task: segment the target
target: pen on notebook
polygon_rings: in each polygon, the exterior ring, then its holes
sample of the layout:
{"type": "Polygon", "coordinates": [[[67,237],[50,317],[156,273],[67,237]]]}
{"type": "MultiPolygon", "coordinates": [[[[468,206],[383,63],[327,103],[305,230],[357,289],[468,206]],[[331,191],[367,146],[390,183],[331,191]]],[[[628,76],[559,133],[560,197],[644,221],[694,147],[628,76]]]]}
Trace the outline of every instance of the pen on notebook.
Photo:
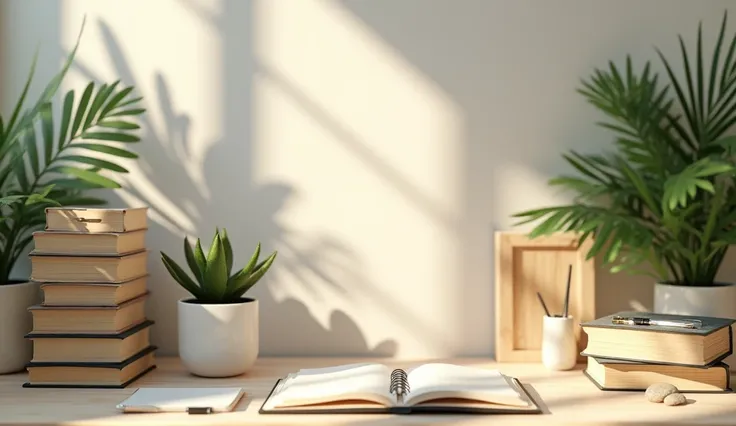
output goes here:
{"type": "Polygon", "coordinates": [[[614,316],[612,322],[616,324],[642,326],[658,326],[667,327],[686,328],[693,329],[700,328],[702,325],[701,321],[696,319],[678,320],[653,319],[641,317],[630,317],[614,316]]]}
{"type": "Polygon", "coordinates": [[[550,313],[540,293],[538,292],[537,291],[537,295],[540,302],[545,312],[546,316],[551,317],[550,313]]]}

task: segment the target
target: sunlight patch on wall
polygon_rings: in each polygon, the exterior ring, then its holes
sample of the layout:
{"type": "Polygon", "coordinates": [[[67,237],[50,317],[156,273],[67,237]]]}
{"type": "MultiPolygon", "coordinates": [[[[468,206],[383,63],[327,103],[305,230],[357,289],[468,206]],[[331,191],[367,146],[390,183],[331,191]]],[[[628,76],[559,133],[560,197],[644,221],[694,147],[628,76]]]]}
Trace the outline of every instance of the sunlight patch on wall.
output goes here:
{"type": "Polygon", "coordinates": [[[569,202],[569,196],[549,187],[547,183],[550,177],[534,169],[528,165],[518,164],[509,162],[493,170],[493,181],[496,185],[494,200],[497,212],[491,216],[494,217],[496,230],[502,230],[513,229],[521,231],[528,231],[533,227],[533,223],[516,227],[512,227],[519,219],[511,217],[508,213],[512,214],[526,210],[561,204],[569,202]]]}
{"type": "Polygon", "coordinates": [[[283,221],[313,240],[324,234],[337,241],[349,262],[338,265],[330,264],[330,255],[318,256],[345,291],[320,291],[296,278],[278,283],[280,297],[294,296],[309,306],[314,316],[326,327],[332,310],[341,309],[354,317],[370,344],[390,337],[399,342],[399,355],[452,352],[455,287],[452,283],[460,274],[457,226],[463,182],[460,167],[465,148],[461,139],[463,116],[457,105],[434,83],[404,59],[386,43],[333,1],[293,2],[286,9],[273,2],[263,1],[254,3],[256,75],[254,83],[254,176],[257,181],[284,180],[294,187],[300,198],[283,216],[283,221]]]}
{"type": "Polygon", "coordinates": [[[166,188],[183,184],[161,171],[161,164],[184,171],[192,185],[191,191],[200,193],[198,198],[209,199],[209,189],[203,173],[203,163],[210,148],[222,135],[222,104],[218,88],[221,83],[220,36],[216,28],[181,6],[177,0],[113,2],[98,2],[86,0],[68,0],[61,7],[62,46],[66,52],[73,46],[85,14],[86,23],[76,62],[66,81],[66,88],[82,89],[90,79],[111,82],[119,78],[124,85],[135,85],[137,94],[144,94],[144,105],[147,111],[140,133],[143,142],[133,147],[142,158],[137,161],[121,161],[122,165],[130,170],[130,174],[121,177],[133,191],[120,197],[135,197],[151,207],[162,220],[191,232],[197,213],[188,211],[180,205],[182,201],[168,198],[166,188]]]}

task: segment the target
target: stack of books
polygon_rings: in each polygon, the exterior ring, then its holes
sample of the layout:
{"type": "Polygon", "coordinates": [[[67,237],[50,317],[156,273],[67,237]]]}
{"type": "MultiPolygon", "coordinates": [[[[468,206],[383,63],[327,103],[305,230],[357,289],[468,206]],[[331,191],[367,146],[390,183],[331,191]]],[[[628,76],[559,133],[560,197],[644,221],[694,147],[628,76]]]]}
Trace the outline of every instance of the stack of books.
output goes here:
{"type": "Polygon", "coordinates": [[[112,209],[47,208],[45,230],[33,233],[34,249],[31,253],[31,281],[39,282],[43,295],[42,303],[29,308],[33,321],[32,331],[25,337],[33,341],[33,358],[27,366],[28,380],[23,387],[58,387],[123,388],[156,367],[154,356],[156,348],[150,341],[150,329],[154,322],[147,318],[145,306],[149,293],[147,286],[147,251],[146,246],[147,208],[112,209]]]}
{"type": "Polygon", "coordinates": [[[587,356],[587,365],[584,373],[600,390],[645,391],[651,384],[665,382],[674,385],[682,392],[732,392],[730,380],[730,366],[723,361],[733,353],[733,319],[695,316],[670,315],[642,312],[620,312],[581,324],[587,336],[587,345],[582,354],[587,356]],[[687,328],[688,323],[694,323],[697,328],[687,328]]]}

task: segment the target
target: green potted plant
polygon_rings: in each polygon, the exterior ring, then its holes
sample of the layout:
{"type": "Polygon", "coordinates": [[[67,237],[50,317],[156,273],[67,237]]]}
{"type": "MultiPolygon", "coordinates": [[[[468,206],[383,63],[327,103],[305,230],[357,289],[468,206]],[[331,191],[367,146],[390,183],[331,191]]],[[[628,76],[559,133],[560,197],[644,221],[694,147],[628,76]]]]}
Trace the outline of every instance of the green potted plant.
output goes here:
{"type": "Polygon", "coordinates": [[[193,248],[185,236],[184,243],[184,252],[190,275],[165,253],[161,252],[162,262],[175,281],[191,295],[178,301],[178,342],[179,356],[184,366],[192,374],[205,377],[228,377],[242,374],[248,371],[256,361],[259,351],[259,307],[257,299],[243,296],[267,273],[277,255],[275,251],[259,262],[261,247],[259,242],[248,263],[241,269],[233,273],[233,250],[226,231],[218,228],[206,255],[198,238],[193,248]]]}
{"type": "Polygon", "coordinates": [[[133,152],[108,143],[135,143],[140,139],[131,132],[140,127],[130,120],[145,111],[137,105],[141,98],[130,98],[133,87],[123,87],[119,81],[100,85],[90,82],[80,95],[73,90],[68,91],[63,98],[59,117],[54,117],[53,100],[74,58],[79,42],[79,38],[60,72],[51,79],[35,102],[26,107],[26,100],[33,77],[36,62],[34,57],[26,83],[11,113],[0,117],[0,346],[0,374],[21,371],[32,356],[32,343],[23,337],[32,329],[32,318],[26,308],[40,301],[40,291],[38,284],[14,275],[14,267],[31,243],[33,231],[42,230],[45,224],[45,208],[49,206],[88,206],[105,204],[104,200],[87,195],[87,190],[121,187],[108,173],[127,173],[126,169],[108,159],[97,158],[94,154],[131,158],[138,157],[133,152]]]}
{"type": "Polygon", "coordinates": [[[592,237],[594,242],[586,256],[590,259],[599,254],[603,264],[615,272],[622,271],[651,275],[654,280],[654,312],[736,317],[736,286],[730,282],[718,282],[717,275],[729,247],[736,242],[736,138],[732,133],[736,117],[736,35],[726,36],[727,18],[725,14],[710,58],[706,58],[702,40],[702,23],[698,28],[695,48],[689,47],[679,36],[682,77],[678,78],[674,65],[660,50],[655,49],[665,71],[661,76],[647,63],[639,70],[629,56],[622,67],[610,62],[607,67],[595,70],[591,77],[582,81],[579,93],[606,117],[598,124],[613,133],[612,151],[588,154],[571,151],[563,156],[575,173],[555,177],[548,184],[572,192],[571,203],[521,212],[513,216],[521,220],[515,225],[536,222],[530,233],[531,238],[557,232],[577,233],[580,242],[592,237]]]}

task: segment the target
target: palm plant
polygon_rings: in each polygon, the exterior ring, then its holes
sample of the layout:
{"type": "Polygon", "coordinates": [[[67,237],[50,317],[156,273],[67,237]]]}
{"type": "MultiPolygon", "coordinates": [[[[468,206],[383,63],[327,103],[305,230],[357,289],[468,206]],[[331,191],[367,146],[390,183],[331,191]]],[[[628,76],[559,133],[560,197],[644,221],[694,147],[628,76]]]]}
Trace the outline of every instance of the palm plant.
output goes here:
{"type": "Polygon", "coordinates": [[[579,93],[607,118],[598,125],[613,132],[615,150],[598,154],[567,153],[563,157],[576,173],[555,177],[548,184],[574,193],[573,201],[567,204],[524,211],[513,216],[521,219],[517,225],[538,221],[530,233],[531,238],[556,232],[577,232],[579,243],[591,237],[594,241],[587,255],[588,260],[601,253],[603,264],[613,272],[624,271],[647,274],[664,283],[692,286],[712,286],[730,244],[736,243],[735,137],[729,134],[736,120],[736,35],[726,39],[727,17],[725,13],[710,61],[705,61],[702,37],[702,23],[698,27],[695,54],[691,54],[681,36],[679,42],[684,77],[677,78],[672,64],[658,48],[656,52],[666,71],[667,83],[646,63],[641,71],[636,70],[630,57],[626,58],[625,69],[610,62],[605,69],[596,69],[590,78],[582,81],[579,93]]]}
{"type": "Polygon", "coordinates": [[[232,273],[233,261],[233,250],[226,229],[221,230],[217,229],[206,257],[199,238],[197,239],[193,249],[186,236],[184,240],[184,252],[192,277],[168,255],[161,251],[162,262],[172,277],[200,303],[221,304],[242,302],[242,296],[262,278],[272,265],[277,255],[276,250],[259,263],[261,247],[259,242],[247,265],[235,273],[232,273]]]}
{"type": "Polygon", "coordinates": [[[132,132],[140,127],[130,120],[146,111],[138,105],[142,98],[130,96],[134,87],[122,87],[119,81],[101,84],[89,82],[78,98],[73,89],[64,94],[59,118],[54,115],[53,100],[75,57],[84,27],[84,22],[75,46],[68,56],[62,68],[45,87],[37,100],[27,108],[25,104],[35,71],[36,61],[35,55],[26,82],[9,118],[0,117],[0,284],[11,283],[10,274],[19,257],[32,240],[32,233],[45,225],[45,208],[49,206],[89,206],[106,204],[104,200],[86,195],[87,190],[120,187],[119,182],[101,173],[128,173],[125,168],[114,162],[99,158],[91,154],[104,154],[114,157],[135,159],[137,154],[113,144],[138,142],[140,138],[132,132]]]}

